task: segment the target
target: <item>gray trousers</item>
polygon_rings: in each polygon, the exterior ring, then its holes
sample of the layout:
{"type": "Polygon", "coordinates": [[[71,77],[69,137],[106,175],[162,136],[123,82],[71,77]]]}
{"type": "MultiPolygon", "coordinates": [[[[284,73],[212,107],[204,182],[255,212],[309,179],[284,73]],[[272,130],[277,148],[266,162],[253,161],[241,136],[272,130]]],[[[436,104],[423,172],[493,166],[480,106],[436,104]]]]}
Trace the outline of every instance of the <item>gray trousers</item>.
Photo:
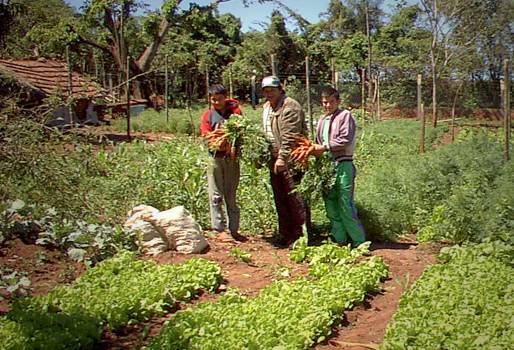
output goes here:
{"type": "Polygon", "coordinates": [[[221,232],[227,228],[226,221],[226,216],[228,216],[228,227],[231,233],[238,233],[240,220],[240,210],[236,202],[236,193],[240,178],[240,165],[237,159],[235,160],[228,158],[213,158],[207,172],[209,201],[210,205],[211,223],[212,229],[221,232]]]}

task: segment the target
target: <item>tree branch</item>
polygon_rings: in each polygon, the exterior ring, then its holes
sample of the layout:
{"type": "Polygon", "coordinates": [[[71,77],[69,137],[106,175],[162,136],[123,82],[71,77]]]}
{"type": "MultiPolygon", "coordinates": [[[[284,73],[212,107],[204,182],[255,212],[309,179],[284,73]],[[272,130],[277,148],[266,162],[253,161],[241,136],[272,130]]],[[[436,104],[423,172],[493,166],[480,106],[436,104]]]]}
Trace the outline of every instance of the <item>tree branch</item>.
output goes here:
{"type": "Polygon", "coordinates": [[[112,53],[109,47],[105,46],[91,40],[85,38],[81,36],[79,36],[78,41],[79,43],[89,45],[102,51],[112,55],[112,53]]]}
{"type": "Polygon", "coordinates": [[[136,61],[141,70],[144,71],[149,70],[151,63],[156,55],[159,47],[162,41],[169,30],[171,24],[167,19],[163,17],[159,25],[158,33],[154,36],[154,40],[149,44],[141,54],[136,61]]]}

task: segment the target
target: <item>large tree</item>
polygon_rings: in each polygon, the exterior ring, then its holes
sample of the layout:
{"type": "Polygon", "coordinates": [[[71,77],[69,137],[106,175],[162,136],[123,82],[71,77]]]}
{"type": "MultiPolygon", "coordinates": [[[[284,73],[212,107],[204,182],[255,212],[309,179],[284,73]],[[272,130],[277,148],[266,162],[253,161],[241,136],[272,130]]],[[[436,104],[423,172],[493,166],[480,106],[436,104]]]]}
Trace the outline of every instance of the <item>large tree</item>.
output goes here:
{"type": "Polygon", "coordinates": [[[502,69],[504,59],[514,57],[514,2],[511,0],[498,0],[489,2],[488,10],[489,14],[486,18],[484,26],[480,31],[475,45],[473,54],[475,63],[479,63],[471,66],[477,68],[473,71],[469,71],[471,80],[475,82],[476,92],[484,103],[489,102],[489,106],[499,106],[500,103],[497,89],[500,80],[503,74],[502,69]]]}
{"type": "MultiPolygon", "coordinates": [[[[165,0],[159,10],[150,12],[140,20],[141,30],[145,37],[147,43],[136,51],[129,44],[133,38],[127,35],[129,25],[133,25],[135,20],[134,15],[137,10],[144,7],[142,2],[134,0],[88,0],[83,7],[84,13],[80,24],[68,26],[70,42],[76,45],[88,45],[97,49],[111,57],[120,73],[124,72],[129,68],[131,76],[141,77],[148,72],[163,42],[171,28],[177,27],[187,22],[189,17],[194,15],[203,10],[208,10],[216,8],[218,4],[230,0],[212,0],[209,5],[199,6],[193,3],[185,10],[180,7],[182,0],[165,0]]],[[[150,86],[142,79],[140,84],[133,84],[132,89],[136,97],[147,97],[150,92],[150,86]]],[[[246,4],[252,2],[251,0],[242,0],[246,4]]],[[[257,2],[273,1],[271,0],[257,0],[257,2]]]]}
{"type": "Polygon", "coordinates": [[[3,37],[2,44],[0,48],[0,56],[6,58],[15,58],[15,59],[40,56],[51,57],[63,52],[62,40],[66,35],[64,31],[66,24],[73,20],[73,9],[62,0],[13,0],[0,3],[0,11],[3,15],[0,19],[0,26],[3,37]]]}
{"type": "Polygon", "coordinates": [[[266,31],[266,47],[268,55],[273,55],[277,63],[278,75],[284,78],[290,75],[303,71],[302,68],[304,59],[304,55],[296,44],[292,36],[288,31],[285,24],[285,18],[278,10],[274,10],[271,15],[271,22],[266,31]]]}
{"type": "Polygon", "coordinates": [[[338,0],[330,0],[327,11],[321,14],[322,18],[321,27],[327,36],[333,39],[338,38],[344,38],[353,34],[357,29],[356,19],[352,10],[348,6],[344,5],[342,1],[338,0]]]}
{"type": "Polygon", "coordinates": [[[430,32],[418,26],[418,22],[421,11],[418,5],[405,6],[405,4],[401,4],[396,8],[389,21],[383,26],[382,26],[374,39],[375,55],[375,62],[385,74],[383,80],[382,98],[400,106],[411,106],[416,99],[415,76],[425,70],[426,62],[426,57],[429,50],[430,40],[430,32]]]}
{"type": "Polygon", "coordinates": [[[429,55],[432,84],[432,121],[434,128],[437,124],[438,117],[437,115],[438,99],[437,86],[439,78],[444,74],[451,74],[452,62],[456,62],[472,50],[481,34],[485,29],[486,21],[492,14],[492,4],[497,0],[478,1],[480,0],[420,0],[423,11],[426,25],[431,34],[431,42],[429,55]]]}
{"type": "Polygon", "coordinates": [[[237,48],[241,42],[241,23],[239,19],[230,14],[219,15],[218,11],[202,9],[196,5],[197,9],[190,14],[182,24],[171,29],[163,43],[157,56],[152,65],[156,70],[163,70],[165,63],[165,59],[168,59],[170,70],[173,70],[173,86],[184,93],[173,96],[178,100],[184,100],[188,95],[195,96],[203,93],[206,89],[201,89],[207,82],[220,81],[230,62],[234,60],[237,48]]]}

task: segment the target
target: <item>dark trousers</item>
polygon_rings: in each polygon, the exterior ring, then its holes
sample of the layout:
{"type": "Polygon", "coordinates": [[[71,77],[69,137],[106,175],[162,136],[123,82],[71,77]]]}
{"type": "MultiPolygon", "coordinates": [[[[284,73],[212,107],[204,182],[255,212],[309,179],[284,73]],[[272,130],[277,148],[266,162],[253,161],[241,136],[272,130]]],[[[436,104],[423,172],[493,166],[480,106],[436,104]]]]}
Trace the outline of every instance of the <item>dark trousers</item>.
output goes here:
{"type": "Polygon", "coordinates": [[[287,171],[277,174],[270,170],[271,178],[271,184],[273,191],[275,204],[278,217],[278,230],[280,235],[286,240],[293,241],[301,237],[303,233],[304,228],[310,232],[311,221],[310,218],[310,211],[302,197],[299,194],[291,192],[301,180],[303,174],[298,174],[292,175],[287,171]]]}

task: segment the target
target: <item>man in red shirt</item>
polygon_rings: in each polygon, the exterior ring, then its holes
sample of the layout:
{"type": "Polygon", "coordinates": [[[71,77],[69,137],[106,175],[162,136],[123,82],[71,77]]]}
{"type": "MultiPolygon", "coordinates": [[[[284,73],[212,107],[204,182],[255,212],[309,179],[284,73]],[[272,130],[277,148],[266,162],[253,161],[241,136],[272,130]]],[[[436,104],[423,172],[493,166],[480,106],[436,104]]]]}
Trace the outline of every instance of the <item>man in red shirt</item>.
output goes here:
{"type": "MultiPolygon", "coordinates": [[[[213,158],[207,172],[211,222],[212,229],[219,232],[219,238],[223,241],[244,240],[244,237],[238,233],[240,220],[240,210],[236,201],[236,194],[240,176],[240,165],[238,159],[232,157],[224,151],[209,151],[213,158]],[[228,233],[226,232],[227,226],[226,216],[228,216],[228,233]]],[[[234,114],[238,115],[242,114],[238,101],[234,99],[228,99],[226,88],[222,85],[216,84],[209,87],[209,99],[211,104],[211,108],[203,113],[200,127],[201,135],[205,137],[208,133],[220,128],[224,121],[228,119],[234,114]]]]}

